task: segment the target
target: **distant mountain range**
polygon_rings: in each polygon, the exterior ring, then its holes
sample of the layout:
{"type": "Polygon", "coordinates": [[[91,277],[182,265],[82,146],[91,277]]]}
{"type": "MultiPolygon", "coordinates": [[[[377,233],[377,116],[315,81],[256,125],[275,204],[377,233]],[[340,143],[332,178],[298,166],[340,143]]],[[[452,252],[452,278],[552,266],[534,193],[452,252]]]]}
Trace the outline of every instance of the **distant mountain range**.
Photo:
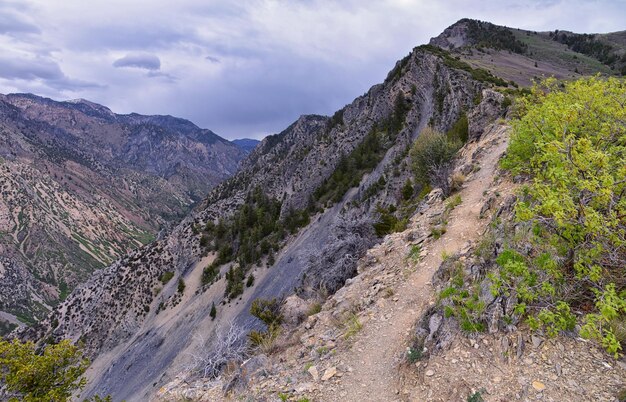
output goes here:
{"type": "Polygon", "coordinates": [[[244,139],[237,139],[230,141],[247,153],[249,153],[261,142],[258,140],[246,138],[242,138],[244,139]]]}
{"type": "Polygon", "coordinates": [[[33,323],[47,315],[49,310],[95,270],[108,265],[125,253],[154,239],[160,229],[177,221],[215,185],[235,172],[246,152],[209,130],[199,128],[189,121],[169,116],[117,115],[105,107],[82,99],[64,102],[59,102],[29,94],[0,95],[0,269],[0,305],[5,329],[20,323],[33,323]]]}

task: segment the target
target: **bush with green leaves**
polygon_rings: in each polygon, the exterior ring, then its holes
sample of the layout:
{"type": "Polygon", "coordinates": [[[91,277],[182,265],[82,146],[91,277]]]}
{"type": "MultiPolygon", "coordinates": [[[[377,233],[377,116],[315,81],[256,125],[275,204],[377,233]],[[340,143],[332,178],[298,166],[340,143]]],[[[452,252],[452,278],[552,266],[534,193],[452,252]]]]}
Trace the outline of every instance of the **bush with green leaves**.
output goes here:
{"type": "Polygon", "coordinates": [[[445,194],[449,194],[449,186],[448,179],[451,172],[452,160],[458,150],[462,145],[461,141],[454,139],[450,139],[445,135],[427,126],[420,134],[411,149],[410,154],[412,163],[412,167],[416,182],[424,187],[428,185],[441,188],[445,194]]]}
{"type": "Polygon", "coordinates": [[[280,328],[283,321],[283,316],[281,312],[281,301],[275,298],[273,299],[255,299],[252,303],[250,309],[250,314],[263,322],[266,326],[266,330],[262,331],[252,330],[248,335],[249,340],[252,345],[260,349],[265,353],[271,353],[274,347],[274,343],[280,333],[280,328]]]}
{"type": "Polygon", "coordinates": [[[593,77],[563,84],[551,79],[534,88],[531,95],[520,101],[521,117],[514,122],[510,145],[501,166],[515,175],[527,177],[529,181],[521,188],[515,211],[519,229],[527,232],[523,242],[514,242],[498,258],[499,271],[492,276],[494,293],[517,296],[516,312],[525,316],[533,329],[543,328],[550,335],[575,328],[577,314],[582,317],[580,335],[600,341],[609,353],[617,356],[626,344],[626,338],[620,329],[626,320],[626,174],[626,82],[621,79],[593,77]]]}
{"type": "Polygon", "coordinates": [[[2,340],[0,344],[0,375],[2,386],[0,390],[0,397],[9,401],[67,401],[75,391],[82,389],[87,382],[82,376],[89,364],[78,347],[65,340],[53,345],[47,345],[40,354],[37,349],[36,345],[31,342],[10,341],[2,340]]]}

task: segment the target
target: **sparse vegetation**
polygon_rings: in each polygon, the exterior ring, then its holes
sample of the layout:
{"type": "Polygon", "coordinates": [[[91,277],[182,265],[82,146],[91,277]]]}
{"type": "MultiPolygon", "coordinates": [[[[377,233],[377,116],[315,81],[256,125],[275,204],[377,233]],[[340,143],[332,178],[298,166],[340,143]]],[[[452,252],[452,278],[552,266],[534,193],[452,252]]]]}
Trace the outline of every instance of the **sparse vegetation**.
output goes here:
{"type": "Polygon", "coordinates": [[[320,312],[322,308],[322,306],[320,302],[315,302],[311,304],[307,311],[307,316],[311,316],[316,314],[320,312]]]}
{"type": "Polygon", "coordinates": [[[438,47],[431,45],[422,45],[417,48],[442,57],[445,65],[451,68],[465,71],[469,73],[473,79],[482,82],[486,82],[499,86],[508,87],[508,82],[500,78],[495,76],[488,71],[480,68],[473,68],[467,63],[459,59],[454,57],[448,52],[438,47]]]}
{"type": "Polygon", "coordinates": [[[308,224],[309,220],[308,210],[299,211],[291,210],[281,219],[281,202],[268,198],[258,186],[247,197],[245,201],[233,216],[220,220],[217,224],[209,221],[204,228],[204,234],[208,237],[207,246],[208,251],[217,251],[216,259],[204,269],[202,279],[203,285],[209,285],[219,278],[219,266],[235,261],[226,274],[227,285],[226,296],[232,299],[242,294],[247,271],[254,265],[260,265],[263,257],[268,255],[268,261],[273,258],[273,253],[279,249],[281,243],[288,233],[295,233],[297,229],[308,224]]]}
{"type": "Polygon", "coordinates": [[[251,344],[265,353],[270,353],[273,351],[275,342],[280,333],[280,328],[283,318],[280,308],[281,302],[277,299],[268,300],[264,299],[257,299],[252,302],[250,310],[250,314],[263,322],[266,326],[266,330],[262,331],[252,330],[248,335],[251,344]]]}
{"type": "Polygon", "coordinates": [[[410,247],[410,252],[409,250],[408,258],[414,262],[418,262],[419,261],[422,249],[420,245],[414,244],[413,243],[410,247]]]}
{"type": "Polygon", "coordinates": [[[217,378],[228,363],[241,363],[246,356],[248,356],[250,351],[246,342],[246,329],[231,322],[223,326],[217,326],[215,335],[210,341],[206,343],[206,353],[202,352],[192,355],[193,360],[192,367],[195,373],[204,378],[217,378]]]}
{"type": "Polygon", "coordinates": [[[346,318],[343,324],[344,330],[344,335],[343,335],[345,339],[350,339],[359,332],[362,328],[362,324],[359,319],[358,315],[351,313],[346,318]]]}
{"type": "Polygon", "coordinates": [[[348,155],[341,157],[333,173],[314,193],[312,202],[315,208],[322,208],[329,203],[333,204],[339,202],[350,188],[358,186],[364,174],[375,168],[382,159],[387,151],[392,145],[397,135],[403,126],[409,106],[401,91],[394,100],[394,109],[388,118],[379,124],[375,124],[359,145],[348,155]]]}
{"type": "Polygon", "coordinates": [[[484,400],[482,397],[482,392],[485,392],[483,391],[476,391],[468,396],[467,401],[468,402],[484,402],[484,400]]]}

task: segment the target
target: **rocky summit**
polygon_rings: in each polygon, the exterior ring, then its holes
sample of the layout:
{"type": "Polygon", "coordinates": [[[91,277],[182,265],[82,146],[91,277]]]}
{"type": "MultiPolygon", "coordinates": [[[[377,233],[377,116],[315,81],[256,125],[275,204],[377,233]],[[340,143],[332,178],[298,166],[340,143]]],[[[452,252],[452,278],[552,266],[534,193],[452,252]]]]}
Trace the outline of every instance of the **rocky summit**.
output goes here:
{"type": "MultiPolygon", "coordinates": [[[[615,268],[624,262],[623,179],[623,118],[624,33],[596,35],[524,31],[464,18],[398,61],[383,80],[330,116],[303,115],[278,134],[270,135],[245,151],[186,121],[163,116],[114,115],[106,108],[83,101],[59,103],[20,94],[3,97],[4,123],[14,128],[1,166],[14,181],[34,169],[37,179],[23,190],[52,221],[40,235],[49,242],[68,232],[79,243],[74,247],[104,266],[63,297],[54,294],[62,264],[49,269],[50,283],[44,290],[60,301],[48,316],[37,315],[37,324],[14,333],[21,339],[53,344],[67,338],[79,344],[91,363],[83,396],[109,395],[115,400],[401,401],[498,400],[622,400],[626,365],[618,352],[624,343],[623,275],[615,268]],[[193,202],[193,208],[176,224],[153,239],[139,236],[154,230],[154,218],[179,214],[193,202]],[[555,110],[568,116],[568,127],[551,127],[555,110]],[[96,191],[92,184],[105,176],[120,184],[96,191]],[[556,76],[561,82],[549,80],[531,92],[530,81],[556,76]],[[601,172],[604,189],[588,176],[591,171],[601,172]],[[70,230],[86,219],[82,233],[70,230]],[[606,218],[607,232],[594,223],[606,218]],[[597,219],[582,225],[583,215],[597,219]],[[597,269],[583,271],[590,260],[597,269]],[[555,176],[570,185],[554,184],[555,176]],[[107,227],[96,224],[106,215],[107,227]],[[607,96],[584,98],[593,92],[607,96]]],[[[1,266],[21,281],[43,283],[41,271],[19,270],[27,255],[39,256],[30,241],[36,232],[20,230],[34,215],[16,211],[3,214],[16,228],[6,233],[16,257],[1,266]]]]}

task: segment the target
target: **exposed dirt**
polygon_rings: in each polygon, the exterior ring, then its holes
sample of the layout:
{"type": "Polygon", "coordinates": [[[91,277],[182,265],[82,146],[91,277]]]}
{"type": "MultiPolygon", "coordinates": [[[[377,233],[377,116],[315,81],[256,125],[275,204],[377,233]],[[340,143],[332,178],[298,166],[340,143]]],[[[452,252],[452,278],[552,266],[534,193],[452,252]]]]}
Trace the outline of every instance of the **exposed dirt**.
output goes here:
{"type": "Polygon", "coordinates": [[[324,303],[322,311],[307,318],[304,323],[288,332],[277,342],[273,355],[255,357],[238,369],[214,381],[199,380],[187,382],[184,374],[160,390],[159,400],[189,400],[206,401],[229,400],[269,401],[305,399],[311,401],[468,401],[491,401],[530,400],[617,401],[616,394],[625,388],[626,364],[613,359],[591,342],[570,338],[544,339],[522,330],[511,333],[481,334],[469,338],[457,333],[448,349],[412,364],[408,364],[407,351],[412,342],[416,322],[436,300],[431,282],[445,255],[465,254],[477,244],[490,221],[488,217],[480,218],[484,205],[495,198],[491,211],[495,211],[513,191],[514,185],[498,174],[497,163],[507,147],[508,126],[494,124],[477,143],[467,145],[460,155],[457,169],[471,171],[460,192],[461,203],[451,210],[447,206],[455,196],[443,201],[436,190],[427,196],[424,204],[412,219],[406,231],[387,236],[382,243],[370,249],[358,263],[358,275],[324,303]],[[446,231],[438,240],[431,234],[435,225],[446,225],[446,231]],[[232,391],[225,396],[223,390],[233,385],[232,391]]]}
{"type": "MultiPolygon", "coordinates": [[[[480,148],[482,154],[479,160],[480,170],[471,176],[458,194],[462,201],[450,214],[446,233],[421,249],[425,256],[405,281],[393,290],[395,303],[388,303],[380,308],[354,337],[354,343],[344,356],[336,356],[352,369],[335,386],[322,388],[320,400],[332,400],[339,395],[343,401],[390,401],[399,399],[398,366],[399,360],[405,355],[410,333],[416,319],[434,300],[431,283],[431,278],[440,265],[444,254],[454,254],[470,243],[478,239],[486,227],[488,220],[479,218],[481,208],[485,201],[483,193],[490,189],[499,158],[505,150],[507,144],[504,127],[496,128],[499,135],[487,136],[488,140],[467,148],[468,154],[480,148]]],[[[407,256],[399,249],[395,249],[395,253],[401,253],[400,260],[407,256]]],[[[413,268],[407,260],[407,268],[413,268]]]]}

